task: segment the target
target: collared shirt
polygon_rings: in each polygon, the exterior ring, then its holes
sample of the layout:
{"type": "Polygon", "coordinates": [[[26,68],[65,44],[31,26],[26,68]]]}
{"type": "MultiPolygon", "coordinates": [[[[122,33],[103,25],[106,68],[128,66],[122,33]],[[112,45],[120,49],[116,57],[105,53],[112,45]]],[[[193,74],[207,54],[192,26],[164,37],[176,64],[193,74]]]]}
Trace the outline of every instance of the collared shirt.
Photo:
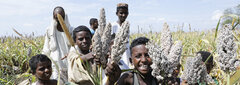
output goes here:
{"type": "Polygon", "coordinates": [[[90,27],[89,29],[92,35],[94,35],[95,31],[90,27]]]}
{"type": "Polygon", "coordinates": [[[70,51],[67,58],[68,62],[68,80],[69,82],[73,82],[77,84],[86,85],[93,85],[91,78],[88,74],[83,65],[82,61],[80,57],[81,56],[83,55],[80,50],[78,46],[76,44],[74,49],[74,47],[71,47],[70,51]]]}

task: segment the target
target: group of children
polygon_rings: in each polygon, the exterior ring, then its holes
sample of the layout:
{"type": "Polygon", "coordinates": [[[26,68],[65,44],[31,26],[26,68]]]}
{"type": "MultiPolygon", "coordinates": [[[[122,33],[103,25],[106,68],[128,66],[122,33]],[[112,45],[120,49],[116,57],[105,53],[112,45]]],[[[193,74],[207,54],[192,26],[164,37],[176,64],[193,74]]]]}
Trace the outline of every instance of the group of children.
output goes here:
{"type": "MultiPolygon", "coordinates": [[[[82,25],[77,27],[71,32],[72,28],[69,23],[67,16],[64,11],[62,7],[55,7],[53,14],[53,20],[50,26],[47,30],[43,51],[42,53],[32,57],[29,62],[29,65],[31,69],[32,74],[39,80],[31,85],[57,85],[57,79],[60,74],[60,84],[63,84],[67,82],[72,82],[76,84],[83,85],[94,85],[93,81],[87,73],[88,68],[83,65],[89,62],[93,62],[97,64],[101,64],[99,61],[91,51],[91,45],[92,41],[91,40],[94,33],[98,26],[98,23],[96,18],[91,19],[90,22],[91,27],[90,29],[87,27],[82,25]],[[56,14],[60,14],[63,18],[72,36],[75,43],[75,47],[71,47],[68,41],[56,16],[56,14]],[[60,70],[57,70],[56,65],[51,62],[56,62],[60,70]],[[49,57],[53,60],[51,61],[48,57],[49,57]]],[[[148,54],[148,50],[145,45],[150,40],[145,37],[140,37],[133,40],[131,44],[127,44],[128,49],[123,55],[120,63],[112,63],[110,58],[106,68],[104,70],[104,75],[108,76],[108,79],[103,79],[103,84],[108,85],[115,85],[113,84],[122,85],[157,85],[161,83],[169,84],[178,85],[180,84],[180,80],[181,79],[177,78],[178,73],[176,73],[176,78],[165,78],[169,80],[163,81],[157,81],[155,77],[151,73],[152,70],[150,66],[152,64],[152,60],[148,54]],[[130,71],[122,73],[121,69],[127,69],[131,68],[130,65],[134,65],[133,66],[134,71],[130,71]]],[[[113,23],[112,24],[112,36],[115,36],[117,31],[126,19],[128,15],[128,5],[125,3],[118,3],[117,8],[116,14],[118,17],[118,21],[113,23]]],[[[210,55],[209,52],[199,51],[202,55],[203,62],[205,62],[206,58],[210,55]]],[[[207,68],[210,73],[213,64],[212,57],[208,61],[207,68]]],[[[183,84],[187,82],[182,82],[183,84]]]]}

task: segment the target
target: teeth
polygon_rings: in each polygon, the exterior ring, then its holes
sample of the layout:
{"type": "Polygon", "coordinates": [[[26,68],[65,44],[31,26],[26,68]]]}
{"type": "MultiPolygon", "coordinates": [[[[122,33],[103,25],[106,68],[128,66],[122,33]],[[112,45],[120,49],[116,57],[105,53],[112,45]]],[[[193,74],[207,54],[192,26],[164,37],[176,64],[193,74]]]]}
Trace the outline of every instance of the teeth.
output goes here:
{"type": "Polygon", "coordinates": [[[47,73],[44,75],[48,76],[51,75],[47,73]]]}
{"type": "Polygon", "coordinates": [[[140,69],[147,69],[148,67],[148,65],[140,65],[140,69]]]}

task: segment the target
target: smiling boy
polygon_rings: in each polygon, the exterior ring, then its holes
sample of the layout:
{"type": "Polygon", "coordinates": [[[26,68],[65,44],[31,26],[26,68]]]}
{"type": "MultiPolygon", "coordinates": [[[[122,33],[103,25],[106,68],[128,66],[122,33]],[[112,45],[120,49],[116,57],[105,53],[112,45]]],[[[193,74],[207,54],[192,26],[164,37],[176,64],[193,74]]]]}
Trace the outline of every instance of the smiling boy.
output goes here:
{"type": "Polygon", "coordinates": [[[155,77],[152,76],[151,73],[152,70],[150,66],[152,64],[152,60],[149,56],[148,54],[148,50],[145,46],[149,39],[148,39],[144,37],[140,37],[138,38],[133,40],[130,47],[131,53],[132,64],[134,65],[134,69],[135,71],[125,73],[119,78],[117,74],[120,74],[116,72],[120,72],[122,72],[117,70],[120,70],[118,65],[114,64],[108,64],[108,65],[105,71],[107,71],[106,75],[110,76],[114,76],[113,75],[115,76],[110,78],[113,78],[108,80],[107,85],[111,85],[115,83],[117,80],[117,84],[120,85],[157,85],[158,83],[155,77]],[[113,69],[115,72],[111,72],[113,69]]]}
{"type": "Polygon", "coordinates": [[[87,70],[88,68],[91,72],[92,71],[91,66],[87,68],[83,65],[87,63],[85,62],[92,63],[93,63],[93,59],[94,61],[95,59],[97,64],[99,59],[94,58],[93,54],[90,51],[90,47],[91,43],[92,35],[89,29],[85,26],[79,26],[73,30],[73,37],[75,44],[75,48],[73,47],[71,47],[69,54],[67,58],[68,62],[68,78],[69,82],[74,82],[75,84],[84,85],[93,85],[92,81],[93,82],[88,74],[87,70]]]}

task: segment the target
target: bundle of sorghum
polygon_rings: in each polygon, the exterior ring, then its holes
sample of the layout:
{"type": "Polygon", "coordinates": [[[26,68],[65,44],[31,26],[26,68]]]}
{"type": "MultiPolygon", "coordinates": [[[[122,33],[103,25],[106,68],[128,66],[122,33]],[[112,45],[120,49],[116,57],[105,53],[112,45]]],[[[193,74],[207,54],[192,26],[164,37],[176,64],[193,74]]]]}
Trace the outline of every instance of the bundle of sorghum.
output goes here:
{"type": "Polygon", "coordinates": [[[111,39],[111,31],[112,27],[110,23],[108,23],[103,32],[103,35],[101,36],[102,48],[102,57],[100,59],[102,65],[103,63],[103,66],[104,68],[107,62],[106,56],[107,58],[108,56],[108,54],[110,50],[109,51],[111,39]]]}
{"type": "Polygon", "coordinates": [[[96,31],[93,37],[92,38],[92,51],[94,55],[95,53],[96,58],[101,58],[102,56],[102,46],[103,46],[101,41],[101,37],[99,32],[102,32],[98,29],[96,29],[96,31]]]}
{"type": "Polygon", "coordinates": [[[114,62],[118,63],[121,58],[121,56],[125,51],[127,49],[126,46],[127,42],[128,44],[129,29],[130,24],[129,23],[128,21],[125,21],[119,29],[116,34],[116,37],[114,39],[114,44],[112,45],[111,54],[111,60],[112,58],[114,62]]]}
{"type": "MultiPolygon", "coordinates": [[[[103,7],[100,11],[100,15],[99,24],[99,28],[97,28],[101,30],[99,31],[103,31],[106,25],[106,20],[105,11],[103,7]]],[[[101,36],[103,32],[100,32],[100,34],[101,36]]]]}
{"type": "Polygon", "coordinates": [[[156,77],[159,81],[163,79],[163,77],[171,77],[173,73],[173,71],[177,69],[177,68],[180,63],[180,58],[182,50],[182,45],[180,41],[179,41],[174,45],[173,46],[172,40],[172,36],[169,29],[169,26],[165,23],[162,31],[161,38],[161,42],[160,47],[152,43],[151,42],[147,44],[147,48],[149,49],[149,54],[153,61],[153,64],[151,66],[153,70],[152,73],[152,75],[156,77]]]}
{"type": "MultiPolygon", "coordinates": [[[[171,49],[167,57],[168,61],[170,64],[168,67],[170,68],[168,72],[170,74],[174,71],[174,69],[175,71],[180,63],[181,56],[182,50],[182,45],[181,41],[177,41],[177,43],[171,47],[171,49]]],[[[168,75],[170,76],[172,75],[168,75]]]]}
{"type": "Polygon", "coordinates": [[[167,55],[168,55],[170,50],[173,43],[172,42],[172,36],[168,25],[166,24],[168,23],[164,23],[163,28],[161,34],[160,42],[162,43],[160,43],[161,49],[163,52],[162,51],[162,56],[167,57],[167,55]]]}
{"type": "Polygon", "coordinates": [[[195,57],[189,57],[186,59],[186,63],[184,67],[183,75],[180,77],[184,80],[187,80],[188,85],[189,84],[204,83],[212,83],[213,81],[213,80],[210,75],[208,75],[206,67],[204,63],[203,61],[202,63],[202,58],[200,53],[195,57]]]}
{"type": "Polygon", "coordinates": [[[105,13],[104,9],[101,9],[100,15],[100,19],[99,22],[100,26],[98,30],[97,28],[96,31],[92,39],[92,51],[94,55],[95,53],[96,58],[99,58],[101,63],[104,68],[105,68],[107,61],[106,57],[108,56],[107,54],[109,51],[110,46],[109,45],[111,41],[111,25],[109,22],[106,27],[105,25],[106,25],[105,13]]]}
{"type": "Polygon", "coordinates": [[[163,69],[161,65],[162,65],[163,61],[162,63],[162,56],[161,58],[162,51],[161,51],[159,46],[151,42],[148,42],[146,46],[148,49],[149,56],[151,57],[153,64],[152,63],[151,67],[153,70],[152,71],[152,75],[156,77],[158,81],[163,80],[163,76],[161,74],[163,70],[161,69],[163,69]]]}
{"type": "Polygon", "coordinates": [[[222,29],[220,29],[217,37],[217,46],[216,44],[217,49],[218,59],[217,59],[221,69],[226,72],[231,72],[235,70],[236,70],[236,69],[239,65],[240,64],[240,60],[236,59],[237,53],[236,54],[237,46],[235,42],[234,42],[235,40],[232,29],[232,26],[230,25],[224,25],[222,29]]]}
{"type": "Polygon", "coordinates": [[[180,60],[182,49],[182,45],[180,41],[176,41],[178,42],[174,45],[172,40],[172,36],[168,25],[166,24],[168,23],[164,23],[164,25],[161,34],[162,32],[161,37],[161,42],[160,44],[162,53],[161,56],[163,59],[164,60],[168,61],[166,62],[161,61],[164,63],[162,63],[162,67],[166,69],[163,69],[166,75],[166,76],[171,77],[174,70],[176,70],[178,65],[180,64],[180,60]]]}

